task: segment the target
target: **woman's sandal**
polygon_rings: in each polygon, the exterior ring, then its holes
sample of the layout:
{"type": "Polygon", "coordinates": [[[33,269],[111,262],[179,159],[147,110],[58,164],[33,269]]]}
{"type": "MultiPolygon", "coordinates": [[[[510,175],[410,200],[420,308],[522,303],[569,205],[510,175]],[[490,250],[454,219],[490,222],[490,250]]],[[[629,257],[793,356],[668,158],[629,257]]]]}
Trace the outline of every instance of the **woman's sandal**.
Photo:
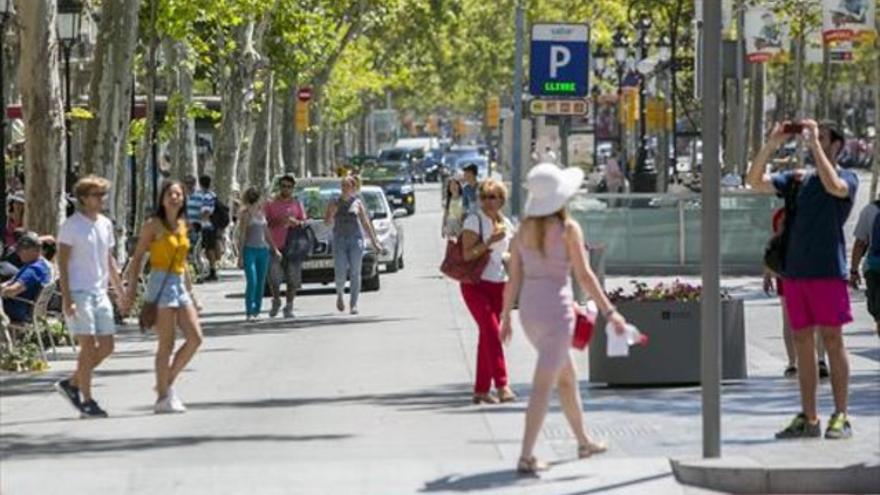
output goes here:
{"type": "Polygon", "coordinates": [[[509,387],[505,387],[497,391],[498,395],[498,400],[503,403],[513,402],[517,400],[517,396],[509,387]]]}
{"type": "Polygon", "coordinates": [[[578,446],[578,458],[583,459],[588,458],[595,454],[603,453],[607,451],[607,444],[600,442],[591,442],[578,446]]]}
{"type": "Polygon", "coordinates": [[[536,475],[540,472],[549,470],[549,465],[539,461],[533,456],[529,458],[519,458],[517,465],[517,473],[524,475],[536,475]]]}
{"type": "Polygon", "coordinates": [[[473,404],[497,404],[499,400],[489,393],[475,393],[472,398],[473,404]]]}

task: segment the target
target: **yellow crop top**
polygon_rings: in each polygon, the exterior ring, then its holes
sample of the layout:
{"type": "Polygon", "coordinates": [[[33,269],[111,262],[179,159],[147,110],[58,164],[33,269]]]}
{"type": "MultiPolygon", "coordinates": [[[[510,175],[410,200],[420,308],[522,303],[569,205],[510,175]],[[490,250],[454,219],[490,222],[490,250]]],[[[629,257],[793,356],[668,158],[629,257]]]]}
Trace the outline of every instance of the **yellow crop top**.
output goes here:
{"type": "Polygon", "coordinates": [[[161,225],[162,233],[150,245],[150,266],[153,271],[168,271],[175,274],[181,275],[185,273],[187,262],[187,255],[190,245],[186,226],[182,221],[176,233],[172,233],[163,225],[161,225]]]}

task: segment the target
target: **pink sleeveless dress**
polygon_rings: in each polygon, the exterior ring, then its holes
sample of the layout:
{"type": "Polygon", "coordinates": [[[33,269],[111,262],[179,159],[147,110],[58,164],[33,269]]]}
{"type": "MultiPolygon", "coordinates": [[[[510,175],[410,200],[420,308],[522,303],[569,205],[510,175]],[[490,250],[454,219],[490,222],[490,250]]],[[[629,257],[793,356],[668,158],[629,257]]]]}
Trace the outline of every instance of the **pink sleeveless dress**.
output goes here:
{"type": "Polygon", "coordinates": [[[564,235],[564,225],[560,222],[547,227],[545,245],[545,255],[520,243],[524,279],[519,300],[519,316],[526,335],[538,353],[538,368],[558,370],[564,365],[569,357],[574,326],[573,299],[570,276],[571,264],[568,257],[564,235]]]}

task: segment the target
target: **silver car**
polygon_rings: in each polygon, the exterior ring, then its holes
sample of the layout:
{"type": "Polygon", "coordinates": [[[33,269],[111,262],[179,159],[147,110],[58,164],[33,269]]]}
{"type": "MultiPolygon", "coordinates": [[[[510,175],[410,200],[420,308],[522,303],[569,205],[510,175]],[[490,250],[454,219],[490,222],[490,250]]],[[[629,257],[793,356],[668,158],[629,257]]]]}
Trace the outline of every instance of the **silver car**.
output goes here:
{"type": "Polygon", "coordinates": [[[396,272],[404,267],[404,233],[399,218],[406,216],[408,212],[402,208],[391,210],[387,198],[382,188],[378,186],[362,186],[361,196],[371,220],[384,252],[379,254],[378,263],[384,265],[387,272],[396,272]]]}

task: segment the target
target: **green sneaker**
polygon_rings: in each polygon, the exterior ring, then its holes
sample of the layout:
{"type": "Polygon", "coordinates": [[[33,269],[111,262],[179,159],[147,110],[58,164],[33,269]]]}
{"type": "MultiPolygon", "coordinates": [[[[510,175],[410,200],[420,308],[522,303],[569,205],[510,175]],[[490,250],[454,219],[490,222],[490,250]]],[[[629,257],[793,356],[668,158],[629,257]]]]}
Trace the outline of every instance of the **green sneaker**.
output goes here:
{"type": "Polygon", "coordinates": [[[821,423],[819,420],[814,424],[810,424],[807,420],[805,415],[802,413],[796,416],[786,428],[774,434],[776,439],[814,438],[821,438],[821,423]]]}
{"type": "Polygon", "coordinates": [[[846,413],[839,413],[837,412],[832,415],[825,433],[825,439],[847,439],[852,437],[852,429],[846,413]]]}

